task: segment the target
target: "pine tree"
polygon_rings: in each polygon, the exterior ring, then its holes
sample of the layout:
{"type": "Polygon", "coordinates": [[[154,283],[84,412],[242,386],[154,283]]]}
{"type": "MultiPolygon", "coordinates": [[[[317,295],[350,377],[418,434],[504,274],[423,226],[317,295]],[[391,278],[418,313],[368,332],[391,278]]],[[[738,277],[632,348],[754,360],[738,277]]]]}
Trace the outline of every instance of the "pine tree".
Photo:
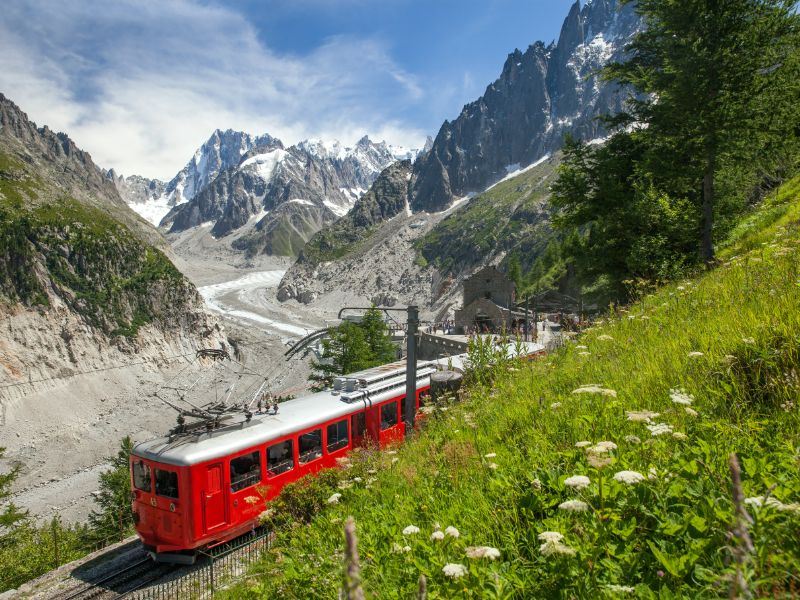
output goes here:
{"type": "MultiPolygon", "coordinates": [[[[25,521],[28,515],[27,511],[22,511],[11,502],[6,503],[6,499],[10,497],[11,493],[11,486],[15,480],[18,474],[18,468],[14,467],[9,473],[0,474],[0,506],[5,505],[0,515],[0,539],[13,531],[16,526],[25,521]]],[[[5,448],[0,447],[0,459],[2,459],[5,453],[5,448]]]]}
{"type": "Polygon", "coordinates": [[[89,516],[91,536],[96,542],[108,543],[123,539],[132,532],[133,524],[133,515],[131,507],[131,492],[129,463],[133,444],[129,436],[122,439],[120,449],[115,457],[109,458],[112,467],[100,474],[100,488],[94,499],[99,506],[99,511],[93,510],[89,516]]]}
{"type": "Polygon", "coordinates": [[[645,26],[629,47],[630,60],[607,67],[606,77],[631,86],[639,93],[632,101],[630,114],[617,121],[647,126],[642,131],[648,142],[642,162],[658,188],[661,181],[669,182],[666,191],[676,197],[684,195],[698,206],[700,218],[700,257],[708,263],[714,260],[713,234],[717,197],[717,180],[721,171],[733,165],[751,169],[753,162],[765,162],[794,134],[799,81],[797,63],[799,18],[792,0],[637,0],[636,11],[644,18],[645,26]]]}
{"type": "Polygon", "coordinates": [[[322,353],[319,361],[311,361],[313,372],[308,376],[314,390],[320,390],[331,386],[335,377],[390,362],[396,358],[396,350],[379,310],[373,307],[365,313],[360,323],[345,321],[336,327],[330,328],[327,336],[322,341],[322,353]]]}

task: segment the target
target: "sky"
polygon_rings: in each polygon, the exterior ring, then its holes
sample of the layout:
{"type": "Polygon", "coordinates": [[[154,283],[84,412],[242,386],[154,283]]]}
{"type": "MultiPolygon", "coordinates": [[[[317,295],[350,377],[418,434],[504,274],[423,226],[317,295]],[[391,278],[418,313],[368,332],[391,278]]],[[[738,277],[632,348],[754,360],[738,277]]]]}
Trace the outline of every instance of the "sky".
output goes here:
{"type": "Polygon", "coordinates": [[[102,167],[169,181],[215,129],[231,128],[255,134],[270,133],[288,145],[307,138],[337,139],[350,145],[363,135],[408,147],[421,147],[427,135],[435,136],[443,120],[456,118],[464,104],[477,98],[499,74],[508,53],[541,40],[547,43],[556,39],[572,0],[5,0],[0,15],[0,91],[21,107],[35,123],[65,132],[102,167]]]}

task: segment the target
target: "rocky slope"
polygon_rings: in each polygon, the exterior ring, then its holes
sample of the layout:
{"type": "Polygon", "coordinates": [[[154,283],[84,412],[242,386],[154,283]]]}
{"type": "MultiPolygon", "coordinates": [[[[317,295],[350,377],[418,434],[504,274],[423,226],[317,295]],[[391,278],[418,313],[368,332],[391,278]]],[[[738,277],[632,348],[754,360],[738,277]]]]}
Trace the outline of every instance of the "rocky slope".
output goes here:
{"type": "Polygon", "coordinates": [[[464,107],[458,118],[444,123],[435,138],[432,149],[415,164],[411,201],[413,210],[439,211],[447,208],[453,200],[472,192],[478,192],[513,169],[525,166],[560,147],[565,132],[586,140],[604,136],[604,130],[595,117],[619,111],[626,96],[616,85],[602,82],[595,72],[607,62],[622,59],[626,43],[641,25],[631,3],[620,7],[618,0],[593,0],[582,7],[576,0],[564,22],[557,43],[548,45],[538,41],[523,52],[516,50],[508,56],[498,79],[488,86],[483,96],[464,107]]]}
{"type": "Polygon", "coordinates": [[[216,347],[222,339],[215,321],[204,311],[202,301],[193,285],[175,268],[163,251],[167,245],[159,233],[127,207],[109,178],[64,134],[36,127],[17,106],[0,94],[0,319],[4,331],[0,339],[0,382],[10,384],[51,377],[68,369],[78,369],[86,365],[82,357],[90,354],[97,365],[143,350],[148,346],[176,344],[182,347],[210,344],[216,347]]]}
{"type": "MultiPolygon", "coordinates": [[[[621,7],[616,0],[592,0],[582,8],[576,1],[565,20],[557,43],[546,45],[538,41],[523,52],[517,50],[508,56],[501,74],[480,99],[465,106],[457,120],[444,122],[429,151],[420,155],[411,168],[404,201],[421,225],[408,232],[391,211],[374,213],[386,226],[374,222],[358,231],[358,249],[372,245],[369,237],[380,231],[381,239],[390,239],[393,223],[397,223],[397,247],[410,243],[409,251],[397,256],[402,262],[378,263],[388,258],[368,252],[359,258],[367,262],[366,272],[408,273],[412,279],[425,273],[431,283],[426,298],[438,305],[440,282],[456,282],[480,266],[502,262],[511,251],[522,255],[528,263],[546,246],[550,235],[545,197],[565,133],[593,141],[605,134],[596,116],[618,112],[627,93],[599,79],[595,72],[609,61],[624,59],[624,46],[641,25],[630,4],[621,7]],[[498,181],[502,182],[484,194],[479,193],[498,181]]],[[[336,284],[347,290],[357,284],[346,273],[355,272],[352,221],[346,220],[324,229],[310,242],[297,265],[288,270],[280,287],[280,298],[308,301],[332,292],[336,284]],[[337,277],[328,277],[326,273],[336,271],[337,277]],[[317,276],[326,283],[311,281],[317,276]]],[[[399,202],[395,192],[374,187],[368,195],[374,205],[390,207],[399,202]]],[[[390,289],[389,279],[382,277],[381,281],[390,289]]]]}
{"type": "Polygon", "coordinates": [[[250,256],[261,253],[286,256],[295,256],[315,232],[348,212],[355,202],[369,187],[383,168],[395,161],[397,156],[416,155],[416,151],[399,151],[382,142],[375,143],[365,136],[353,148],[345,148],[339,144],[308,140],[285,149],[277,140],[245,153],[236,165],[224,170],[189,202],[175,207],[160,224],[175,233],[205,224],[211,225],[210,234],[217,238],[233,234],[232,245],[250,256]]]}

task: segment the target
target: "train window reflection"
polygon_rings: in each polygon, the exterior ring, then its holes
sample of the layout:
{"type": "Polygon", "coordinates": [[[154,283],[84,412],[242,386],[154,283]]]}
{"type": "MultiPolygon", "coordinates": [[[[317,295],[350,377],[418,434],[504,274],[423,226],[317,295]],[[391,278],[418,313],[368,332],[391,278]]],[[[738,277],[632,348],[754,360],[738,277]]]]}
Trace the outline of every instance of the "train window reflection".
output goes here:
{"type": "Polygon", "coordinates": [[[177,499],[179,497],[178,486],[178,476],[176,472],[156,469],[155,473],[156,489],[156,495],[177,499]]]}
{"type": "Polygon", "coordinates": [[[348,423],[346,419],[336,423],[327,426],[327,449],[329,453],[345,447],[348,445],[348,423]]]}
{"type": "Polygon", "coordinates": [[[141,461],[133,463],[133,479],[134,487],[142,491],[147,492],[151,492],[151,471],[149,466],[141,461]]]}
{"type": "Polygon", "coordinates": [[[381,406],[381,431],[388,429],[398,424],[398,405],[397,400],[381,406]]]}
{"type": "Polygon", "coordinates": [[[268,466],[267,464],[268,477],[276,476],[293,469],[294,465],[293,444],[293,440],[287,440],[271,446],[267,447],[268,466]]]}
{"type": "Polygon", "coordinates": [[[234,492],[241,490],[256,484],[261,481],[260,457],[260,453],[258,451],[232,459],[230,463],[231,491],[234,492]]]}
{"type": "Polygon", "coordinates": [[[317,429],[299,436],[299,460],[301,464],[309,462],[322,456],[322,429],[317,429]]]}

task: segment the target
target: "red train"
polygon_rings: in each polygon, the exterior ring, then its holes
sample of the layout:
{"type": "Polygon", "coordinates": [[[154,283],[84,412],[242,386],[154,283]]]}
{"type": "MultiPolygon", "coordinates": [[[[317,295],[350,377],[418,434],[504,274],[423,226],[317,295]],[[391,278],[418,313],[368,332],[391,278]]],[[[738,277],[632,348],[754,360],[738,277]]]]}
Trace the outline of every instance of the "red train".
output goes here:
{"type": "MultiPolygon", "coordinates": [[[[166,562],[192,562],[196,551],[233,539],[252,529],[264,509],[264,500],[256,488],[266,489],[266,501],[278,495],[283,486],[304,476],[336,465],[336,459],[345,456],[355,447],[366,445],[368,440],[376,440],[381,447],[404,438],[405,382],[405,365],[402,361],[366,370],[336,379],[334,389],[281,403],[277,413],[235,414],[219,425],[171,435],[136,445],[131,455],[131,477],[135,526],[146,549],[155,560],[166,562]]],[[[430,384],[430,375],[435,371],[436,361],[418,365],[415,407],[418,411],[430,384]]],[[[459,363],[465,358],[460,356],[448,360],[459,363]]]]}

